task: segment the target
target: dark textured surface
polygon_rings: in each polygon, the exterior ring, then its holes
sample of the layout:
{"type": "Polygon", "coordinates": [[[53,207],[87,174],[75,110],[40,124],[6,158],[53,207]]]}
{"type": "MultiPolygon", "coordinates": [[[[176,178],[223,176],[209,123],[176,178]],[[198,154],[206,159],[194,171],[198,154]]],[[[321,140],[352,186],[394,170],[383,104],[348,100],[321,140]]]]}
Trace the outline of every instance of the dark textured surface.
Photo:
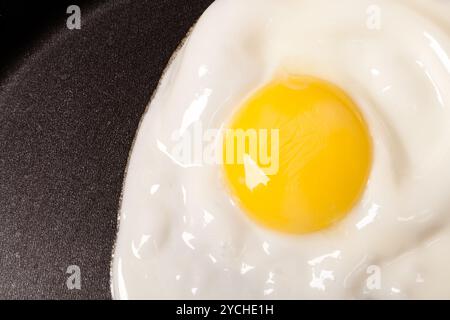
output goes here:
{"type": "Polygon", "coordinates": [[[169,58],[191,26],[213,0],[151,0],[147,1],[113,1],[82,7],[82,29],[71,31],[65,28],[66,11],[61,11],[61,18],[52,26],[19,57],[2,64],[2,69],[10,75],[0,80],[0,298],[61,299],[110,299],[109,272],[110,257],[116,231],[116,218],[123,177],[128,155],[139,120],[169,58]],[[74,264],[80,266],[82,277],[82,290],[68,290],[65,284],[67,277],[66,268],[74,264]]]}

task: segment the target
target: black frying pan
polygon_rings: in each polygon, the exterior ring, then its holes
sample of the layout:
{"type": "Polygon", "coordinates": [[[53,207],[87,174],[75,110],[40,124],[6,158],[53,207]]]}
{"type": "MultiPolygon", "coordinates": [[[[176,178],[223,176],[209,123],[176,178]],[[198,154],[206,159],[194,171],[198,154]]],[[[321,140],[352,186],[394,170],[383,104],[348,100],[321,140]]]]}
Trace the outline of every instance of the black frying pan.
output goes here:
{"type": "Polygon", "coordinates": [[[0,7],[0,299],[110,299],[109,272],[112,247],[115,239],[118,206],[127,158],[141,116],[171,55],[190,28],[212,0],[59,1],[53,5],[47,1],[30,1],[2,0],[0,7]],[[82,30],[69,30],[66,26],[66,9],[72,3],[81,7],[82,30]],[[79,265],[81,272],[81,290],[69,290],[66,285],[67,269],[71,265],[79,265]]]}

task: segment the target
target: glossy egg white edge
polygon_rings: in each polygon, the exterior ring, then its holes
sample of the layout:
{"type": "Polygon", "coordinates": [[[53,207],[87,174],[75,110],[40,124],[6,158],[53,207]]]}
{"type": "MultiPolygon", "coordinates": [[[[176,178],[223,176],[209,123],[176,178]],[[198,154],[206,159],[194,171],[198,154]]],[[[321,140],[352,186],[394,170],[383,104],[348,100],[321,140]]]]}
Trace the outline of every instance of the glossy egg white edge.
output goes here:
{"type": "Polygon", "coordinates": [[[450,186],[450,171],[445,169],[450,161],[450,38],[449,3],[445,1],[367,0],[265,0],[217,0],[204,14],[170,64],[140,124],[127,167],[120,212],[120,224],[111,267],[111,290],[115,299],[203,299],[424,298],[450,298],[450,278],[450,259],[445,253],[450,246],[450,202],[446,193],[450,186]],[[175,146],[174,131],[188,137],[198,120],[205,128],[222,128],[243,99],[281,71],[313,75],[332,82],[344,89],[358,104],[367,121],[374,144],[374,160],[371,175],[363,198],[346,219],[329,230],[299,237],[276,234],[255,225],[240,210],[231,199],[222,180],[220,167],[177,162],[169,153],[175,146]],[[369,290],[367,283],[370,272],[377,269],[381,273],[380,288],[369,290]],[[381,24],[368,25],[368,17],[379,12],[381,24]]]}

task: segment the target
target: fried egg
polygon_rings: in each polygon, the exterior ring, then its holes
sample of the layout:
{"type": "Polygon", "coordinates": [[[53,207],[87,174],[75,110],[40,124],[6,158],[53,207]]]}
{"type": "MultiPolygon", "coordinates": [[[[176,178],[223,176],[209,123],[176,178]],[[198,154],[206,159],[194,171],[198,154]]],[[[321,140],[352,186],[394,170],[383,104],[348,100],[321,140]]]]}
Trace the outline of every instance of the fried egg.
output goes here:
{"type": "Polygon", "coordinates": [[[299,299],[450,298],[450,263],[450,201],[447,192],[450,186],[450,3],[443,1],[369,0],[216,0],[202,16],[172,59],[142,120],[129,158],[120,211],[120,221],[112,267],[112,294],[115,299],[299,299]]]}

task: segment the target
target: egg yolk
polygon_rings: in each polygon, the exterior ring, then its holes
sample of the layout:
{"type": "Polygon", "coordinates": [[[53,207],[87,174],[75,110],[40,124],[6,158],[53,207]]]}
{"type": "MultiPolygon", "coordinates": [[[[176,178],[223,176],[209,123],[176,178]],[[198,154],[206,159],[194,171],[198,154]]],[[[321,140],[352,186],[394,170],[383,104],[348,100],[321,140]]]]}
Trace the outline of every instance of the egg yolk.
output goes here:
{"type": "Polygon", "coordinates": [[[371,140],[366,123],[354,102],[341,89],[330,83],[310,76],[285,76],[276,79],[255,93],[237,110],[224,134],[223,153],[225,180],[232,194],[240,206],[254,221],[273,230],[291,234],[303,234],[317,231],[329,227],[346,216],[360,199],[367,183],[371,165],[372,153],[371,140]]]}

